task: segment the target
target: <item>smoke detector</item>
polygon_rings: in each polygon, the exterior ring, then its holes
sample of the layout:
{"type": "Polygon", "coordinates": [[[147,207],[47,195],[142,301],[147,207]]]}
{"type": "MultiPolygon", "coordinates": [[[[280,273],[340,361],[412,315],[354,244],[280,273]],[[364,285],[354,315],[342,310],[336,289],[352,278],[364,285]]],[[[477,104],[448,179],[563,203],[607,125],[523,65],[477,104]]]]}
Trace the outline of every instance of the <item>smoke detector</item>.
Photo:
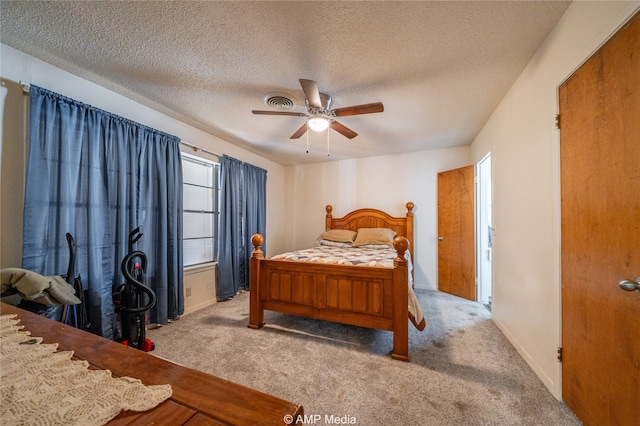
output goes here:
{"type": "Polygon", "coordinates": [[[273,93],[265,96],[264,101],[267,106],[280,110],[291,110],[295,105],[295,101],[292,96],[284,93],[273,93]]]}

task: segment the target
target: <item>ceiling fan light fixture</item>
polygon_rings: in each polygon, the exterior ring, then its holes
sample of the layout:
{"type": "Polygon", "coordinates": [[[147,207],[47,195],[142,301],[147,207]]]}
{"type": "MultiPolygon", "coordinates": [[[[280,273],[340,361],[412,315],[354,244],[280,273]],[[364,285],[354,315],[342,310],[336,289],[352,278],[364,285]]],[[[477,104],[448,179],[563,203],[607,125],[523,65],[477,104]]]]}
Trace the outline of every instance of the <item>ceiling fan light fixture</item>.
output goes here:
{"type": "Polygon", "coordinates": [[[329,126],[329,122],[327,118],[321,115],[314,115],[308,119],[308,125],[312,130],[320,132],[326,130],[329,126]]]}

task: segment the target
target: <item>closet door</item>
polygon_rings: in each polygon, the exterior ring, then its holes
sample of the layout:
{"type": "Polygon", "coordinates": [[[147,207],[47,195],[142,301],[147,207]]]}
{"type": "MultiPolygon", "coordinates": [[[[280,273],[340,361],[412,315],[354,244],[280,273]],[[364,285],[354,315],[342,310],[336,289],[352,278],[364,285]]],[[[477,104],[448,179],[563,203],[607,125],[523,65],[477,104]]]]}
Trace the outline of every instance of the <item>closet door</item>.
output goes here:
{"type": "Polygon", "coordinates": [[[476,275],[475,238],[474,224],[475,216],[475,170],[475,166],[471,165],[457,169],[439,173],[438,178],[438,290],[471,300],[476,301],[477,296],[475,279],[476,275]]]}
{"type": "Polygon", "coordinates": [[[640,20],[637,14],[634,19],[599,50],[565,83],[559,88],[561,156],[562,314],[562,388],[564,401],[586,425],[640,425],[638,398],[640,394],[640,291],[622,291],[619,285],[620,280],[635,280],[640,274],[640,20]]]}

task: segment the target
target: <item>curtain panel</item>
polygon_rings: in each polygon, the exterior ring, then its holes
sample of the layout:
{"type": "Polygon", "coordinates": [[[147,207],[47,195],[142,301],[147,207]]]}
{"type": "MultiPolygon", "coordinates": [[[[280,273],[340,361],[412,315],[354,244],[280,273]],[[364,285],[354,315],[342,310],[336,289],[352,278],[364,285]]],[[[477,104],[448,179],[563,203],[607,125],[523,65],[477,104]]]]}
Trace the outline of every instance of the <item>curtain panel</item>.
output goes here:
{"type": "MultiPolygon", "coordinates": [[[[219,229],[217,293],[218,299],[227,299],[234,296],[239,290],[249,290],[249,261],[253,248],[250,240],[254,233],[266,234],[266,170],[224,155],[221,159],[220,165],[221,185],[219,229]]],[[[266,245],[262,249],[266,251],[266,245]]]]}
{"type": "Polygon", "coordinates": [[[182,314],[184,310],[183,286],[182,233],[182,170],[178,138],[41,88],[30,85],[30,138],[25,193],[23,245],[23,268],[47,275],[65,273],[68,261],[68,249],[65,237],[67,231],[73,235],[77,244],[76,273],[80,275],[88,295],[86,305],[92,332],[112,339],[115,316],[112,294],[115,287],[125,281],[119,265],[128,251],[128,232],[141,225],[143,235],[133,248],[145,252],[148,260],[144,283],[157,293],[157,303],[150,313],[151,322],[165,322],[182,314]]]}

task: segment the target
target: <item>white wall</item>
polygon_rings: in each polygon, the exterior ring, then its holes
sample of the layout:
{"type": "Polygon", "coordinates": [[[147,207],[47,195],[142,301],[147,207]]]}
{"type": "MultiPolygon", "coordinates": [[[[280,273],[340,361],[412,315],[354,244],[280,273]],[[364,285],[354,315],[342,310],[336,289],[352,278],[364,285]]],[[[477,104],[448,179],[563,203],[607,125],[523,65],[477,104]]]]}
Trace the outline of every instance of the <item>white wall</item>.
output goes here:
{"type": "Polygon", "coordinates": [[[557,112],[557,87],[637,9],[640,2],[580,2],[572,4],[524,71],[497,108],[471,146],[472,161],[477,162],[488,152],[492,152],[493,220],[496,233],[493,242],[493,319],[556,398],[561,398],[561,366],[556,359],[556,350],[561,344],[560,230],[559,145],[559,133],[555,126],[555,116],[557,112]]]}
{"type": "MultiPolygon", "coordinates": [[[[286,246],[288,250],[310,247],[324,230],[325,222],[325,205],[333,205],[333,217],[340,217],[353,210],[360,208],[377,208],[395,216],[404,216],[406,212],[405,204],[410,201],[414,203],[415,235],[414,271],[416,288],[437,289],[437,255],[436,250],[437,234],[437,173],[469,164],[469,147],[425,151],[406,154],[292,166],[287,167],[287,222],[291,224],[286,229],[286,246]]],[[[269,254],[276,253],[268,246],[269,254]]]]}

